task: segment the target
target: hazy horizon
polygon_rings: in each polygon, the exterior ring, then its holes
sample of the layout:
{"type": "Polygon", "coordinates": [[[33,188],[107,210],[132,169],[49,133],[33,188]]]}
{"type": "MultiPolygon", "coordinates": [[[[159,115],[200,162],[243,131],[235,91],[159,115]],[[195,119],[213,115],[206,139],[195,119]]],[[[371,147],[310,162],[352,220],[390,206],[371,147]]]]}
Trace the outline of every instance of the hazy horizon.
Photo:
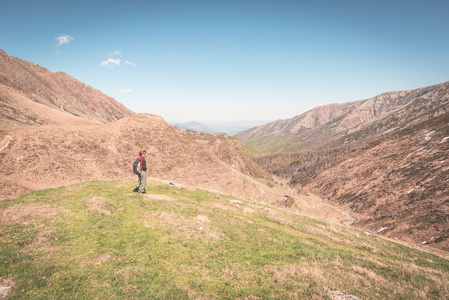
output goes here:
{"type": "Polygon", "coordinates": [[[176,127],[183,129],[191,129],[196,131],[216,134],[217,133],[225,133],[228,135],[234,135],[256,126],[266,124],[275,121],[275,120],[216,120],[190,121],[180,121],[164,120],[168,123],[176,127]]]}
{"type": "Polygon", "coordinates": [[[269,120],[225,120],[227,119],[221,120],[213,120],[208,119],[200,120],[184,120],[180,119],[176,120],[164,119],[166,122],[171,123],[177,122],[178,123],[184,123],[195,122],[207,124],[215,124],[232,123],[236,124],[243,123],[255,123],[266,122],[270,122],[277,121],[273,119],[269,120]]]}

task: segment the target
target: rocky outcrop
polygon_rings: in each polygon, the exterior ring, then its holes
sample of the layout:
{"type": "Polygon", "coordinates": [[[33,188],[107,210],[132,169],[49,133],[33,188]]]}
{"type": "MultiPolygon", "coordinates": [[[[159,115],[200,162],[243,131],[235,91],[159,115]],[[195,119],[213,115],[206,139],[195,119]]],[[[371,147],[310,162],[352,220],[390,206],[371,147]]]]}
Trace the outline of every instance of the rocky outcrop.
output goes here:
{"type": "Polygon", "coordinates": [[[99,91],[62,72],[52,72],[38,65],[8,55],[1,49],[0,56],[0,125],[23,125],[46,124],[86,124],[112,122],[133,114],[130,110],[110,97],[99,91]]]}

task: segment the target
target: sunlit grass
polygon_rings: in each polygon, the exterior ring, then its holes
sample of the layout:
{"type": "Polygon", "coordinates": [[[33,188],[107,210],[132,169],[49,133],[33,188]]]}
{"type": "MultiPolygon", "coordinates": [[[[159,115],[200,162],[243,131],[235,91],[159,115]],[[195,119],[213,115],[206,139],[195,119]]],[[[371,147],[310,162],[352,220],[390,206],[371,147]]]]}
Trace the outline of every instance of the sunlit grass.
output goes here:
{"type": "Polygon", "coordinates": [[[326,287],[366,299],[411,299],[418,298],[441,299],[448,298],[449,261],[439,257],[380,239],[349,228],[311,219],[265,204],[200,190],[177,189],[158,182],[151,182],[147,188],[148,195],[134,194],[135,182],[131,180],[104,182],[92,182],[34,192],[22,198],[0,202],[0,280],[12,279],[11,298],[16,299],[183,299],[188,298],[243,299],[247,297],[296,299],[327,298],[326,287]]]}

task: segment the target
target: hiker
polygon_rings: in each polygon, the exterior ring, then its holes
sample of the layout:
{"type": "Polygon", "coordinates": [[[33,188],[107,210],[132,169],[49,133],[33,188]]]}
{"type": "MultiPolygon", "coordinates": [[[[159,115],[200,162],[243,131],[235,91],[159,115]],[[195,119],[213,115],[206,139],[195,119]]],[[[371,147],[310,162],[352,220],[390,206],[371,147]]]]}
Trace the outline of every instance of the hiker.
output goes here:
{"type": "Polygon", "coordinates": [[[139,183],[139,194],[144,194],[146,193],[145,189],[147,182],[147,177],[146,173],[147,169],[145,157],[146,155],[146,150],[142,150],[139,152],[139,156],[138,161],[139,159],[140,172],[138,173],[139,183]]]}

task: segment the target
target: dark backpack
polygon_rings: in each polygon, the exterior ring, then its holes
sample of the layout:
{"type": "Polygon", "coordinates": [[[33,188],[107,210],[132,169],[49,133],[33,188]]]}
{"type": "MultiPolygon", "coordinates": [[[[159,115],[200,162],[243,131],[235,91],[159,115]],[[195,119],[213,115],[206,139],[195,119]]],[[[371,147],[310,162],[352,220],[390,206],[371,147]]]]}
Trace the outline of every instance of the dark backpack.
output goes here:
{"type": "Polygon", "coordinates": [[[141,161],[140,157],[138,158],[137,158],[135,162],[133,164],[133,170],[134,174],[139,175],[141,172],[141,166],[140,161],[141,161]]]}

